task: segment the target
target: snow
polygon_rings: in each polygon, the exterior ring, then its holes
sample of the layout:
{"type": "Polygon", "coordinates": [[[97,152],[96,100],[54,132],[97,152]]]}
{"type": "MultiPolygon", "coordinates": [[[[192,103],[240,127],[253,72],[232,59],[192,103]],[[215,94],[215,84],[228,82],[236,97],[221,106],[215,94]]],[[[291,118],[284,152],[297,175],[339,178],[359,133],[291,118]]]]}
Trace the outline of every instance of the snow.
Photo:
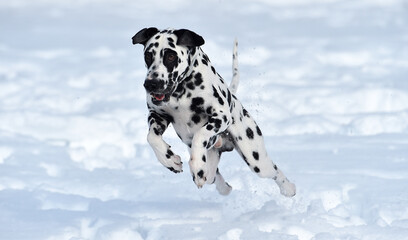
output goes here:
{"type": "Polygon", "coordinates": [[[0,239],[90,240],[143,239],[217,239],[221,240],[252,239],[329,240],[336,239],[408,239],[408,6],[405,0],[379,1],[342,1],[338,0],[284,1],[261,0],[215,1],[160,0],[146,1],[113,0],[41,1],[17,0],[0,2],[1,35],[0,40],[0,239]],[[225,80],[231,80],[232,48],[234,38],[239,40],[240,84],[237,95],[259,124],[264,134],[269,154],[283,171],[297,186],[298,192],[294,198],[284,198],[272,180],[257,178],[235,152],[223,155],[219,168],[234,190],[228,197],[220,196],[212,185],[199,190],[195,186],[187,169],[188,152],[170,127],[164,136],[184,161],[184,173],[174,174],[159,164],[146,141],[147,132],[145,95],[142,85],[145,73],[141,46],[132,46],[131,37],[141,28],[150,26],[192,29],[203,36],[207,43],[202,47],[225,80]]]}

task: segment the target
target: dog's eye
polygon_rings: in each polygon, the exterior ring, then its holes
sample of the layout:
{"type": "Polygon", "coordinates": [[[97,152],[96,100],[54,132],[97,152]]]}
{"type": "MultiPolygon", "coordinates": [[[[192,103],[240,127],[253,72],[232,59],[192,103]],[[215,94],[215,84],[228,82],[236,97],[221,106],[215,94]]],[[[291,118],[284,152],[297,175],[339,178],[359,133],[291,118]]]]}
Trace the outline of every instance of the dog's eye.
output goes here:
{"type": "Polygon", "coordinates": [[[146,52],[144,56],[146,64],[148,65],[146,66],[150,66],[152,63],[152,58],[153,60],[152,55],[152,53],[148,52],[146,52]]]}
{"type": "Polygon", "coordinates": [[[177,57],[176,54],[172,53],[168,53],[170,54],[167,54],[167,60],[168,62],[172,62],[176,60],[177,57]]]}

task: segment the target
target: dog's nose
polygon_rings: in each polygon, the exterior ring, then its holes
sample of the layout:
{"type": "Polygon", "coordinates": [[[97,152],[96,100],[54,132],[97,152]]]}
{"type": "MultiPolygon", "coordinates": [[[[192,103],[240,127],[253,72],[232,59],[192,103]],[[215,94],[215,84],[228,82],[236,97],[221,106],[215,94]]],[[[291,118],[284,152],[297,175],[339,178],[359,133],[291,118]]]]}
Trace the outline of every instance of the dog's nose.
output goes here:
{"type": "Polygon", "coordinates": [[[151,92],[158,92],[164,88],[164,82],[163,80],[151,79],[146,79],[144,83],[144,88],[145,86],[146,91],[151,92]]]}

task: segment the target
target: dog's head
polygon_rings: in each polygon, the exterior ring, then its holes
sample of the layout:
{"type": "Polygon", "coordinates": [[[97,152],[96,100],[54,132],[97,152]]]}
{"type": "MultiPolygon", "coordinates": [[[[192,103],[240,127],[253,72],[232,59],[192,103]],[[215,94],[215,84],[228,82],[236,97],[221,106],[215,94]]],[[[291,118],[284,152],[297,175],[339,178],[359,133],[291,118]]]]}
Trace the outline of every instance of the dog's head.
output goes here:
{"type": "Polygon", "coordinates": [[[153,100],[157,102],[168,101],[171,95],[176,89],[179,82],[182,81],[188,71],[191,60],[190,55],[194,52],[196,48],[204,44],[204,39],[197,34],[189,30],[184,29],[176,30],[166,30],[160,31],[156,28],[145,28],[141,30],[132,38],[133,44],[144,44],[144,59],[148,70],[144,85],[147,92],[152,96],[153,100]]]}

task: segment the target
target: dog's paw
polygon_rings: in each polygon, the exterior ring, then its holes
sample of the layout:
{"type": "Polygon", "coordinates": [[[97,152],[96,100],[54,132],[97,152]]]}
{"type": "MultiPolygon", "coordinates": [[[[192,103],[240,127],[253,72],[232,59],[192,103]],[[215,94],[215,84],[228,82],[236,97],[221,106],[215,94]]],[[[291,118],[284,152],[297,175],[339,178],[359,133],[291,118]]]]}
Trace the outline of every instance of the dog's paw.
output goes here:
{"type": "Polygon", "coordinates": [[[224,184],[218,184],[217,183],[216,188],[219,193],[219,194],[224,195],[224,196],[229,195],[232,190],[232,187],[226,182],[222,183],[224,184]]]}
{"type": "Polygon", "coordinates": [[[292,197],[296,195],[296,186],[292,183],[287,180],[280,186],[280,193],[285,196],[288,197],[292,197]]]}
{"type": "Polygon", "coordinates": [[[167,166],[166,167],[171,171],[175,173],[179,173],[183,172],[181,159],[180,156],[176,155],[174,155],[174,158],[173,156],[171,160],[170,158],[170,164],[167,166]]]}
{"type": "Polygon", "coordinates": [[[167,168],[171,171],[175,173],[178,173],[183,172],[182,167],[182,162],[180,156],[177,155],[170,151],[168,151],[166,155],[163,155],[157,156],[160,162],[167,168]]]}
{"type": "Polygon", "coordinates": [[[175,173],[178,173],[183,172],[182,167],[182,162],[180,156],[176,155],[172,155],[169,160],[169,166],[167,168],[171,171],[175,173]]]}
{"type": "Polygon", "coordinates": [[[205,164],[201,163],[196,163],[198,162],[193,159],[191,159],[189,163],[190,167],[190,169],[193,179],[194,183],[196,184],[198,188],[202,188],[203,186],[207,181],[208,170],[205,168],[205,164]]]}
{"type": "Polygon", "coordinates": [[[205,171],[201,169],[201,170],[196,173],[192,173],[193,180],[197,186],[198,188],[202,188],[206,182],[207,181],[207,177],[204,175],[206,175],[205,171]]]}

